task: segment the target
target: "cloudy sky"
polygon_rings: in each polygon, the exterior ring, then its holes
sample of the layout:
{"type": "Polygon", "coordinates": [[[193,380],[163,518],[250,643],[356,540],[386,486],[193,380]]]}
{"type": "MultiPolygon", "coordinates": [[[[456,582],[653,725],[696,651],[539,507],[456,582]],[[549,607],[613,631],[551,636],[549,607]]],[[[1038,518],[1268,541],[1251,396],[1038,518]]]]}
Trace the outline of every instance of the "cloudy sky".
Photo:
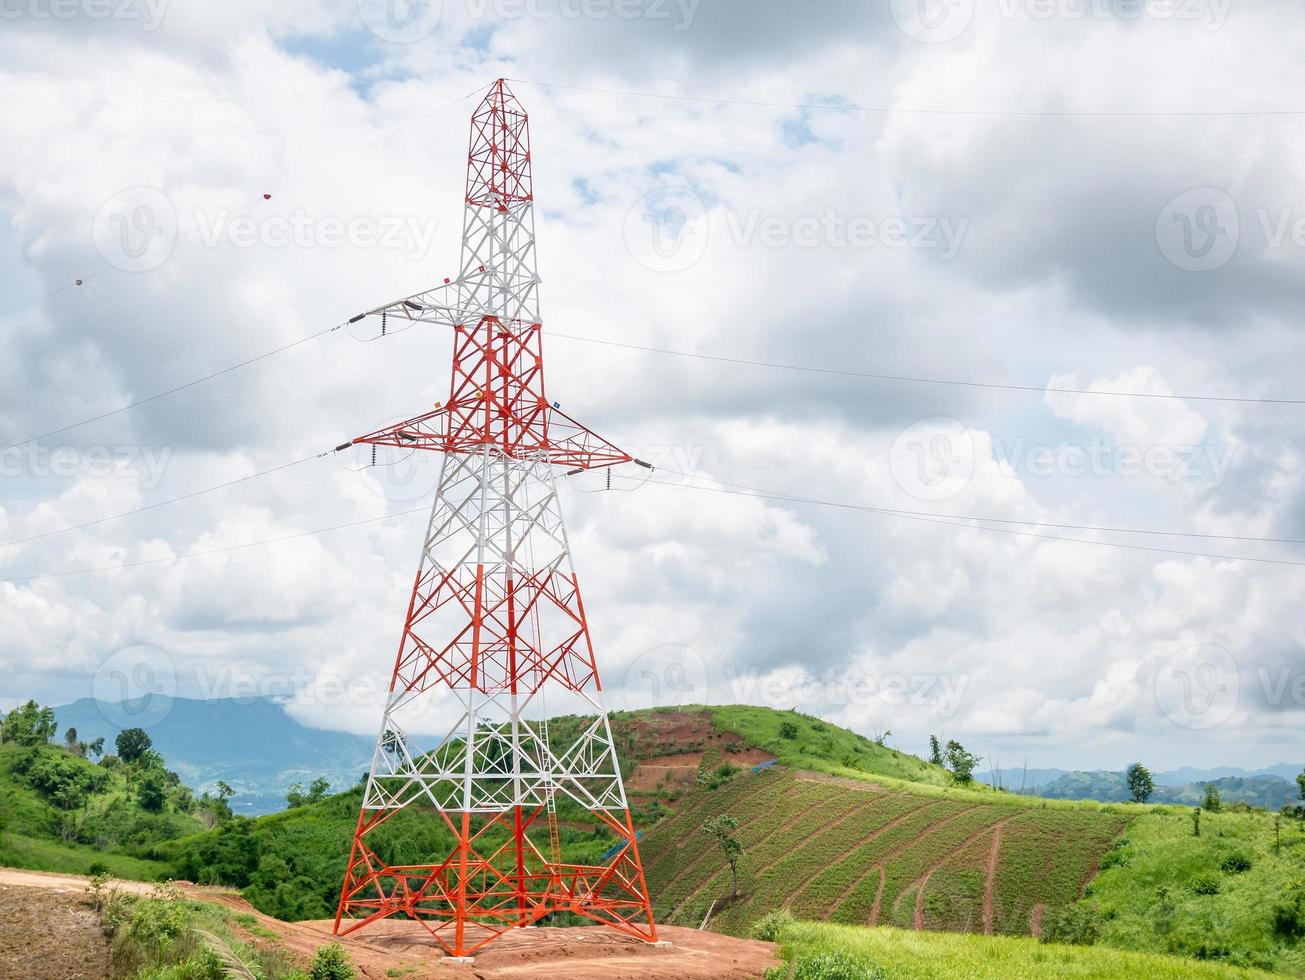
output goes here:
{"type": "Polygon", "coordinates": [[[374,732],[413,573],[437,464],[320,454],[351,437],[426,410],[447,393],[449,336],[424,326],[373,343],[370,325],[338,330],[137,408],[57,431],[322,332],[364,309],[432,286],[458,268],[467,119],[482,89],[504,76],[531,113],[550,395],[599,432],[661,467],[645,486],[642,472],[569,481],[563,500],[610,700],[616,707],[702,700],[796,706],[919,753],[933,731],[1006,766],[1263,765],[1305,757],[1305,623],[1305,503],[1299,299],[1305,280],[1305,65],[1282,37],[1305,27],[1305,11],[1289,0],[820,0],[444,0],[443,4],[372,0],[6,0],[0,7],[0,446],[0,706],[161,688],[192,696],[278,695],[307,724],[374,732]],[[89,523],[297,462],[294,466],[126,518],[89,523]]]}

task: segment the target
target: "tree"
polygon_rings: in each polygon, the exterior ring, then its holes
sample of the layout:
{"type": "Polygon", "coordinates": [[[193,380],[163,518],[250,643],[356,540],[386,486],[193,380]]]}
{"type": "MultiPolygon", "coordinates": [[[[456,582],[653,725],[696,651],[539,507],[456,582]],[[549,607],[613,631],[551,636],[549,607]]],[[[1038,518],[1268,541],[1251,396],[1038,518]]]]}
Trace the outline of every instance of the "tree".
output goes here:
{"type": "Polygon", "coordinates": [[[969,752],[956,740],[949,740],[945,749],[945,757],[947,766],[959,783],[967,784],[973,781],[973,771],[982,758],[969,752]]]}
{"type": "Polygon", "coordinates": [[[131,763],[140,759],[146,752],[152,748],[152,741],[147,733],[141,728],[131,728],[120,731],[116,738],[116,746],[118,755],[124,762],[131,763]]]}
{"type": "Polygon", "coordinates": [[[1299,795],[1302,800],[1305,800],[1305,771],[1303,771],[1295,777],[1299,788],[1299,795]]]}
{"type": "Polygon", "coordinates": [[[166,777],[160,770],[151,769],[142,776],[137,789],[137,800],[142,809],[156,813],[163,810],[166,798],[166,777]]]}
{"type": "Polygon", "coordinates": [[[1193,809],[1192,814],[1194,836],[1199,837],[1201,836],[1200,823],[1201,814],[1202,810],[1198,807],[1193,809]]]}
{"type": "Polygon", "coordinates": [[[69,751],[76,751],[78,744],[78,734],[75,727],[68,727],[64,734],[65,745],[69,751]]]}
{"type": "Polygon", "coordinates": [[[934,765],[941,767],[944,763],[942,753],[941,745],[938,737],[934,735],[929,735],[930,751],[929,762],[934,765]]]}
{"type": "Polygon", "coordinates": [[[35,700],[30,700],[25,704],[12,710],[0,723],[0,742],[11,742],[21,745],[30,746],[48,743],[56,734],[57,724],[53,708],[40,706],[35,700]]]}
{"type": "Polygon", "coordinates": [[[1205,788],[1202,808],[1208,812],[1215,813],[1221,811],[1221,799],[1218,787],[1213,783],[1208,783],[1205,788]]]}
{"type": "Polygon", "coordinates": [[[1154,791],[1154,782],[1148,769],[1139,762],[1134,762],[1125,773],[1132,800],[1138,803],[1146,803],[1154,791]]]}
{"type": "Polygon", "coordinates": [[[738,827],[738,820],[731,816],[722,814],[708,820],[701,826],[701,831],[717,843],[723,851],[731,872],[732,880],[732,897],[737,897],[738,889],[738,866],[745,853],[742,843],[733,835],[738,827]]]}
{"type": "Polygon", "coordinates": [[[87,747],[89,752],[98,758],[103,754],[105,738],[101,736],[92,741],[87,747]]]}

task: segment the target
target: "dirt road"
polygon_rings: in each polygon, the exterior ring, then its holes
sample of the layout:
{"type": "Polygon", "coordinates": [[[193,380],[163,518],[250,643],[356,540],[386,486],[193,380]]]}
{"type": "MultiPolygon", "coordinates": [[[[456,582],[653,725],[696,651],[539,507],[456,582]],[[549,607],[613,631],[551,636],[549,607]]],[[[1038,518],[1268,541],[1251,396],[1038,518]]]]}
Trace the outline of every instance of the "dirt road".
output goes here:
{"type": "MultiPolygon", "coordinates": [[[[658,934],[672,945],[654,948],[603,928],[534,928],[512,931],[484,949],[471,964],[449,964],[424,928],[417,923],[387,920],[342,941],[361,978],[379,980],[400,974],[407,980],[504,980],[527,977],[539,980],[751,980],[778,963],[774,945],[676,927],[661,927],[658,934]]],[[[83,898],[87,878],[0,868],[0,899],[23,911],[0,916],[0,980],[12,977],[32,980],[107,977],[107,947],[83,898]],[[58,948],[61,958],[52,960],[50,950],[58,948]]],[[[223,905],[257,920],[252,928],[277,934],[277,942],[305,961],[320,947],[334,940],[330,921],[285,923],[257,912],[236,892],[181,883],[182,890],[196,899],[223,905]]],[[[271,941],[233,924],[233,928],[252,945],[271,941]]],[[[148,894],[153,885],[121,881],[123,890],[148,894]]]]}

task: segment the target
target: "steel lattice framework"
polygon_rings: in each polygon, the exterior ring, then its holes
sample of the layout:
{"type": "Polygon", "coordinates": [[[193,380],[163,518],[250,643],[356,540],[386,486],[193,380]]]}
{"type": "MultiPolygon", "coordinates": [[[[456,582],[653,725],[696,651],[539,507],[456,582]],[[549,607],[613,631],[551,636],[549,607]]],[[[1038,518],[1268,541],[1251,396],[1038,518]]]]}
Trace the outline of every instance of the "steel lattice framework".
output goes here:
{"type": "Polygon", "coordinates": [[[562,413],[545,395],[527,113],[500,79],[472,116],[461,271],[455,280],[364,314],[451,326],[454,336],[451,395],[437,410],[357,439],[352,443],[442,452],[441,476],[410,601],[336,918],[336,934],[347,934],[386,917],[400,915],[422,922],[448,954],[467,957],[506,931],[559,911],[572,912],[648,941],[656,941],[655,925],[583,606],[556,491],[556,469],[587,470],[638,461],[562,413]],[[376,832],[397,813],[417,808],[445,825],[457,844],[430,864],[394,865],[379,857],[376,832]],[[618,843],[597,866],[563,863],[555,811],[559,797],[577,802],[610,830],[618,843]],[[399,712],[425,696],[452,693],[456,717],[433,751],[420,751],[402,729],[399,712]],[[550,744],[547,723],[526,717],[550,686],[580,700],[590,720],[570,745],[550,744]]]}

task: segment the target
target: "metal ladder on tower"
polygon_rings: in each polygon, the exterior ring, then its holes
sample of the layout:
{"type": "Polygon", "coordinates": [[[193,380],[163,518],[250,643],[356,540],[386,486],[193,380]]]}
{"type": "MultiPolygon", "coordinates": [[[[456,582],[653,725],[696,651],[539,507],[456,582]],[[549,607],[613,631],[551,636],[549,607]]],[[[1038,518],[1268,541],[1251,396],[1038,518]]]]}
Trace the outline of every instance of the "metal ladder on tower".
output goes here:
{"type": "MultiPolygon", "coordinates": [[[[549,765],[550,776],[545,784],[547,816],[549,831],[551,854],[551,861],[554,866],[561,864],[560,838],[556,807],[556,785],[551,775],[551,765],[549,765]]],[[[546,764],[551,758],[551,745],[549,737],[549,724],[546,717],[542,722],[542,729],[541,734],[546,756],[546,764]]]]}

